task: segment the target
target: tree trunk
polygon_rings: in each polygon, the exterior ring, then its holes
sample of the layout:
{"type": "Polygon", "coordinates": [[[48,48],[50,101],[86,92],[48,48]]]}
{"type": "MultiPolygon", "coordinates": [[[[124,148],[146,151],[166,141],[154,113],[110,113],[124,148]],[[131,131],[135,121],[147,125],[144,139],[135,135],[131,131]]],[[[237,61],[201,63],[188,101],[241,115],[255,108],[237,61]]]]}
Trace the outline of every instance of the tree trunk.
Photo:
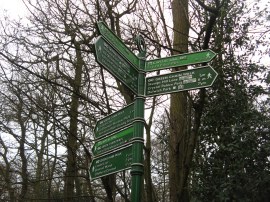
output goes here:
{"type": "Polygon", "coordinates": [[[77,59],[75,67],[75,80],[74,78],[72,87],[73,91],[71,100],[70,115],[70,128],[69,133],[67,137],[67,164],[65,180],[65,184],[64,191],[65,201],[73,201],[75,184],[75,180],[77,176],[77,157],[76,159],[78,146],[77,139],[78,118],[79,96],[80,88],[81,84],[82,76],[83,61],[80,49],[80,45],[76,42],[74,42],[75,47],[76,51],[76,57],[77,59]]]}
{"type": "MultiPolygon", "coordinates": [[[[170,127],[169,150],[169,176],[170,184],[169,182],[170,192],[170,202],[188,201],[187,178],[187,173],[185,171],[187,168],[185,164],[185,160],[186,146],[187,142],[186,140],[189,135],[187,127],[187,97],[185,92],[181,92],[171,95],[170,112],[170,127]]],[[[175,50],[179,50],[179,52],[173,52],[176,54],[187,52],[188,48],[189,19],[188,18],[188,0],[174,0],[172,3],[173,20],[174,30],[174,34],[173,47],[175,50]]],[[[174,69],[179,71],[179,68],[174,69]]]]}
{"type": "MultiPolygon", "coordinates": [[[[34,193],[36,198],[43,198],[44,194],[43,192],[42,194],[42,184],[44,184],[45,183],[41,183],[42,176],[43,164],[44,159],[43,155],[45,152],[46,142],[48,134],[47,128],[48,124],[49,118],[46,114],[45,116],[44,125],[44,129],[42,137],[40,139],[40,149],[41,150],[37,151],[37,164],[35,181],[34,186],[34,193]]],[[[35,147],[38,148],[38,144],[37,143],[35,147]]],[[[35,141],[38,142],[38,141],[39,140],[35,141]]]]}
{"type": "Polygon", "coordinates": [[[145,147],[144,151],[145,155],[144,164],[144,172],[145,184],[146,198],[146,202],[153,202],[153,191],[151,175],[151,147],[150,132],[150,127],[146,127],[146,136],[147,138],[145,147]]]}
{"type": "Polygon", "coordinates": [[[20,93],[18,93],[18,98],[19,100],[17,116],[21,131],[21,137],[19,143],[19,152],[21,159],[21,169],[22,185],[21,192],[19,197],[19,201],[24,201],[28,191],[28,180],[27,163],[27,158],[25,150],[26,136],[26,129],[25,124],[26,118],[24,118],[22,114],[23,110],[23,101],[20,97],[20,93]]]}

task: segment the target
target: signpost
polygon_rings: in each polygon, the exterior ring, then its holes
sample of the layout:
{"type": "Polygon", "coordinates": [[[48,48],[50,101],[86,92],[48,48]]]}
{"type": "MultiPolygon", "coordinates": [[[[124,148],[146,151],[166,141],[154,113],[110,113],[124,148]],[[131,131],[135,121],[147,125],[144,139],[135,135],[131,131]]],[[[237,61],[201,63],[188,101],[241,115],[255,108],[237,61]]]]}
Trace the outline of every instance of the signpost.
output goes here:
{"type": "Polygon", "coordinates": [[[148,71],[152,71],[165,69],[183,66],[196,64],[201,63],[205,63],[210,61],[217,55],[211,50],[204,50],[199,52],[187,53],[178,55],[174,55],[169,57],[162,58],[151,60],[146,61],[146,65],[145,70],[148,71]]]}
{"type": "Polygon", "coordinates": [[[129,145],[129,146],[115,151],[107,154],[106,155],[95,158],[93,160],[90,166],[90,174],[91,180],[92,180],[105,176],[124,170],[131,168],[132,158],[132,145],[129,145]]]}
{"type": "Polygon", "coordinates": [[[99,64],[100,64],[114,76],[123,83],[131,90],[136,94],[138,93],[138,71],[124,58],[108,43],[101,37],[99,37],[95,43],[95,49],[96,59],[99,64]]]}
{"type": "Polygon", "coordinates": [[[146,78],[146,96],[151,96],[171,93],[189,90],[203,88],[211,86],[215,80],[217,76],[217,72],[210,66],[206,66],[200,68],[194,69],[190,69],[172,73],[146,78]]]}
{"type": "Polygon", "coordinates": [[[99,120],[96,125],[94,130],[95,138],[101,138],[105,136],[131,124],[133,124],[132,123],[134,119],[134,103],[133,103],[129,105],[116,112],[109,115],[104,118],[99,120]]]}
{"type": "Polygon", "coordinates": [[[146,61],[145,58],[146,52],[144,39],[140,36],[136,37],[136,41],[139,51],[138,57],[110,30],[104,22],[98,22],[97,25],[100,35],[95,44],[95,51],[96,61],[112,74],[116,78],[129,88],[135,95],[134,103],[133,103],[118,111],[98,121],[94,130],[96,141],[92,149],[94,158],[90,166],[90,176],[92,180],[112,174],[127,169],[131,169],[131,202],[140,202],[142,189],[143,175],[143,151],[144,141],[143,137],[145,120],[144,119],[144,114],[145,96],[151,96],[202,88],[211,86],[217,77],[217,73],[211,66],[206,66],[194,69],[189,69],[168,74],[145,78],[145,73],[153,71],[201,63],[205,63],[211,61],[216,55],[213,51],[207,50],[199,52],[176,55],[169,57],[146,61]]]}
{"type": "Polygon", "coordinates": [[[130,143],[130,142],[133,137],[134,129],[133,127],[128,127],[130,128],[125,129],[114,134],[110,136],[100,140],[95,143],[92,149],[92,151],[94,155],[95,156],[103,154],[112,150],[115,149],[122,147],[130,143]]]}
{"type": "Polygon", "coordinates": [[[139,68],[139,58],[123,43],[121,39],[110,30],[104,22],[98,22],[97,25],[99,33],[117,50],[119,54],[123,55],[134,67],[139,68]]]}

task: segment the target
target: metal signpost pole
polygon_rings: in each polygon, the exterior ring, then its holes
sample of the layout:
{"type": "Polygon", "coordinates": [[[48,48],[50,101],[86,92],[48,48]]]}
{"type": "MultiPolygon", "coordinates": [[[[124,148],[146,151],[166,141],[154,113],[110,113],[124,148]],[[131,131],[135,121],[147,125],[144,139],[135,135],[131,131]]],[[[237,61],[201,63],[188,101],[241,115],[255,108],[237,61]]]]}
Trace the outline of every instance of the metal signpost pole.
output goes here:
{"type": "Polygon", "coordinates": [[[139,59],[140,57],[139,65],[140,71],[139,69],[138,84],[138,94],[135,99],[134,116],[134,142],[132,147],[133,153],[133,160],[131,166],[131,181],[132,185],[131,190],[131,202],[140,202],[142,193],[143,173],[144,170],[143,165],[143,152],[144,140],[143,136],[145,120],[144,119],[144,109],[145,99],[144,95],[145,79],[145,74],[144,70],[145,66],[145,58],[146,52],[144,40],[141,36],[137,36],[136,40],[139,51],[139,59]]]}

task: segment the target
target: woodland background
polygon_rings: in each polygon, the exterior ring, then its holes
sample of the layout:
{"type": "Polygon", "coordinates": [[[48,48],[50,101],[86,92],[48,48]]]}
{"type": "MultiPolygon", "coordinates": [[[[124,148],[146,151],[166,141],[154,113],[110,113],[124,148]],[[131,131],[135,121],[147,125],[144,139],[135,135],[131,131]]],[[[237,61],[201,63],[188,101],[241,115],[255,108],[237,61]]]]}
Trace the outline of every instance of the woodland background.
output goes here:
{"type": "Polygon", "coordinates": [[[141,33],[146,40],[147,50],[147,59],[159,58],[181,53],[212,49],[218,55],[210,64],[219,74],[217,80],[211,88],[147,98],[146,105],[144,186],[142,200],[147,202],[158,201],[269,201],[270,197],[270,72],[269,52],[270,46],[270,16],[269,1],[227,0],[120,0],[103,1],[97,0],[23,0],[28,11],[26,16],[20,19],[15,19],[6,14],[0,16],[0,109],[0,201],[130,201],[130,173],[126,171],[90,182],[88,170],[92,159],[91,149],[94,142],[93,129],[97,120],[115,111],[132,102],[134,95],[95,62],[93,44],[98,35],[95,23],[103,20],[134,52],[138,53],[134,40],[136,34],[141,33]]]}

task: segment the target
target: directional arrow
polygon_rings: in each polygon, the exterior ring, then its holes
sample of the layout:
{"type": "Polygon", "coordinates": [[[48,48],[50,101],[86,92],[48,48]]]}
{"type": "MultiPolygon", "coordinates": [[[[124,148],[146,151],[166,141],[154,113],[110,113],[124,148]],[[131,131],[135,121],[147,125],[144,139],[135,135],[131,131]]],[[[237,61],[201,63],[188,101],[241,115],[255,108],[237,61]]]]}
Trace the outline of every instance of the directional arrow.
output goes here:
{"type": "Polygon", "coordinates": [[[189,90],[203,88],[211,86],[215,80],[218,74],[217,73],[211,66],[205,66],[203,67],[194,69],[190,69],[182,71],[166,74],[152,77],[146,78],[146,87],[145,92],[146,96],[151,96],[171,93],[189,90]]]}
{"type": "Polygon", "coordinates": [[[136,68],[135,68],[125,59],[106,41],[100,36],[95,43],[95,51],[96,61],[112,74],[115,77],[128,87],[131,90],[136,94],[138,93],[138,72],[136,68]]]}
{"type": "Polygon", "coordinates": [[[139,58],[123,43],[121,39],[110,30],[104,22],[98,22],[97,25],[99,33],[105,38],[107,42],[111,44],[117,51],[117,52],[125,57],[135,68],[139,69],[139,58]]]}
{"type": "Polygon", "coordinates": [[[146,61],[146,64],[145,71],[152,71],[165,69],[183,66],[195,64],[208,62],[212,60],[216,55],[212,50],[204,50],[204,51],[189,53],[177,55],[175,55],[168,57],[151,60],[146,61]]]}

